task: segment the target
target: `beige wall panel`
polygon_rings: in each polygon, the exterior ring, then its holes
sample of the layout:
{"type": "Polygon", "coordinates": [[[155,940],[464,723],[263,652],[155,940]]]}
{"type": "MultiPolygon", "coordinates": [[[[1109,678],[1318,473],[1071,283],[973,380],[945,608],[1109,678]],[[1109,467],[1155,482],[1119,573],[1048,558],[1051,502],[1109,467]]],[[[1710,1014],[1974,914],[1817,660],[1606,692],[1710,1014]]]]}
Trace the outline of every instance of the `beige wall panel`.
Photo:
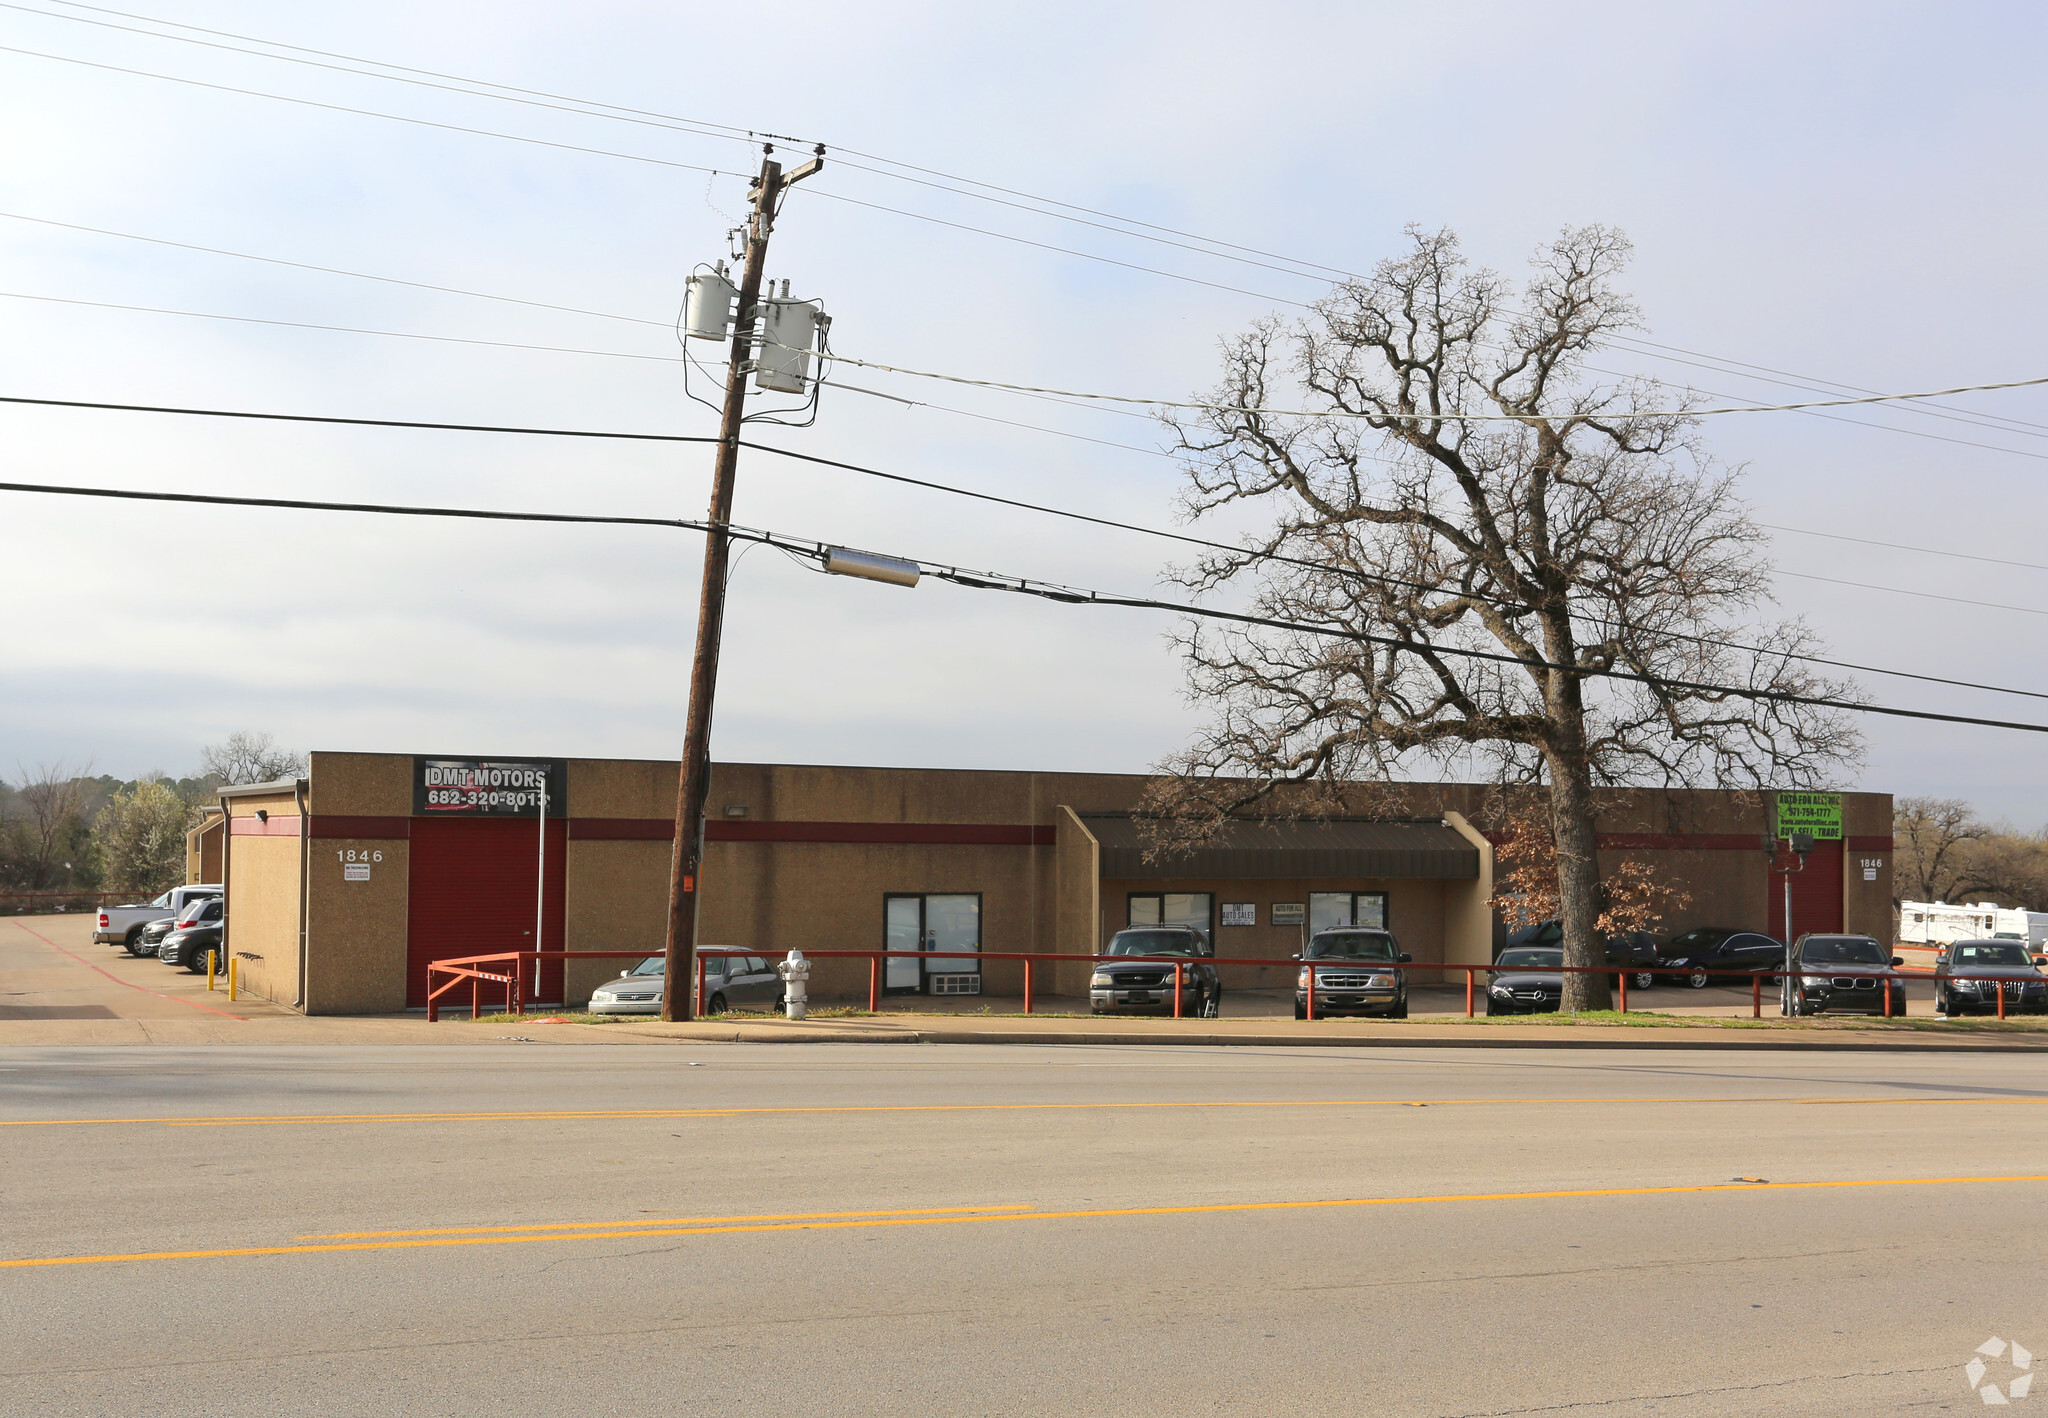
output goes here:
{"type": "Polygon", "coordinates": [[[1443,961],[1454,963],[1481,965],[1492,963],[1494,913],[1492,908],[1494,851],[1491,842],[1457,811],[1446,811],[1444,822],[1473,845],[1480,858],[1479,876],[1468,881],[1446,881],[1442,883],[1444,918],[1443,961]]]}
{"type": "MultiPolygon", "coordinates": [[[[665,946],[670,855],[670,843],[657,841],[570,840],[567,850],[564,933],[566,950],[636,951],[644,955],[660,954],[665,946]]],[[[591,990],[631,968],[634,960],[565,961],[565,1004],[586,1004],[591,990]]]]}
{"type": "Polygon", "coordinates": [[[310,809],[315,813],[348,816],[409,816],[413,809],[413,755],[316,752],[310,755],[308,797],[310,809]]]}
{"type": "MultiPolygon", "coordinates": [[[[1100,914],[1100,844],[1070,807],[1061,806],[1057,814],[1055,856],[1055,931],[1050,950],[1088,956],[1097,951],[1096,924],[1100,914]]],[[[1048,993],[1085,994],[1092,965],[1062,966],[1056,967],[1044,984],[1048,993]]]]}
{"type": "Polygon", "coordinates": [[[238,836],[232,840],[229,884],[227,950],[239,958],[240,988],[289,1007],[299,999],[299,935],[300,839],[295,836],[238,836]]]}
{"type": "MultiPolygon", "coordinates": [[[[679,767],[678,762],[651,760],[576,760],[568,761],[569,813],[574,818],[641,819],[674,819],[679,767]]],[[[716,804],[710,810],[713,817],[719,815],[716,804]]]]}
{"type": "Polygon", "coordinates": [[[310,921],[307,1009],[308,1014],[396,1013],[405,1010],[409,893],[409,843],[402,840],[314,839],[309,859],[310,921]],[[350,852],[370,869],[369,881],[348,881],[344,875],[350,852]]]}

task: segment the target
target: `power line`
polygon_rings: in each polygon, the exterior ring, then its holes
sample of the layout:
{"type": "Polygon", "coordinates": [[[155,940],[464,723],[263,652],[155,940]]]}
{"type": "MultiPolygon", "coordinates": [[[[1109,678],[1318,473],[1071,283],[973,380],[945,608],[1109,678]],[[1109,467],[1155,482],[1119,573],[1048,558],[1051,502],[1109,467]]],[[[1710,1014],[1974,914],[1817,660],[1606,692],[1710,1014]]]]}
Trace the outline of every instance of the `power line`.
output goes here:
{"type": "MultiPolygon", "coordinates": [[[[1152,241],[1220,259],[1237,261],[1305,279],[1324,280],[1331,276],[1337,276],[1349,279],[1360,279],[1358,273],[1345,268],[1283,255],[1248,246],[1207,237],[1173,228],[1086,207],[1037,194],[1028,193],[956,174],[952,174],[849,148],[840,148],[839,152],[885,164],[887,168],[898,168],[904,171],[889,171],[857,162],[840,161],[839,165],[885,177],[950,192],[978,200],[991,202],[1040,215],[1081,224],[1142,240],[1152,241]],[[952,187],[905,175],[911,172],[923,173],[930,177],[944,178],[947,182],[962,183],[971,188],[979,188],[983,191],[971,191],[958,187],[952,187]],[[1149,235],[1148,233],[1165,233],[1173,237],[1185,237],[1186,241],[1167,240],[1164,236],[1149,235]],[[1104,221],[1091,221],[1068,213],[1084,213],[1090,217],[1101,217],[1104,221]],[[1022,202],[1006,201],[1005,197],[1022,198],[1022,202]],[[1063,211],[1044,210],[1046,207],[1063,208],[1063,211]],[[1108,222],[1122,223],[1122,226],[1109,226],[1108,222]],[[1190,242],[1205,243],[1200,246],[1187,244],[1190,242]],[[1042,206],[1029,206],[1024,203],[1038,203],[1042,206]],[[1266,260],[1251,260],[1250,257],[1262,257],[1266,260]],[[992,193],[1002,193],[1003,197],[988,195],[992,193]],[[1231,255],[1232,252],[1247,253],[1243,255],[1231,255]],[[1289,263],[1284,265],[1275,265],[1271,262],[1289,263]],[[1133,227],[1144,230],[1128,230],[1133,227]],[[1293,269],[1300,266],[1307,269],[1293,269]]],[[[790,142],[806,142],[811,141],[791,138],[786,135],[768,134],[727,124],[660,113],[653,111],[605,103],[601,101],[556,94],[545,91],[524,88],[466,76],[455,75],[356,56],[347,55],[233,32],[211,29],[104,7],[76,3],[76,0],[54,0],[67,8],[91,10],[99,14],[108,14],[169,28],[188,30],[195,33],[242,40],[246,42],[295,51],[299,54],[316,54],[328,59],[342,59],[352,64],[371,65],[377,68],[397,70],[397,74],[378,73],[362,69],[351,69],[333,65],[320,64],[315,66],[364,77],[373,77],[392,81],[419,83],[417,79],[405,79],[403,75],[425,75],[431,78],[451,80],[452,84],[428,83],[422,86],[463,94],[469,96],[515,102],[531,102],[536,99],[556,100],[557,102],[538,103],[533,106],[574,113],[584,116],[607,118],[691,133],[695,135],[740,141],[750,141],[764,136],[790,142]],[[503,90],[498,93],[480,92],[484,89],[503,90]],[[452,87],[453,84],[476,86],[469,88],[452,87]]],[[[1741,370],[1757,370],[1766,375],[1784,375],[1786,379],[1767,379],[1766,382],[1783,383],[1789,380],[1805,380],[1809,383],[1793,383],[1791,387],[1811,387],[1815,384],[1823,384],[1867,394],[1878,392],[1813,376],[1802,376],[1760,365],[1629,336],[1616,335],[1612,337],[1615,345],[1650,354],[1654,358],[1670,359],[1676,362],[1704,368],[1715,368],[1721,366],[1735,366],[1720,371],[1740,374],[1741,370]],[[1677,355],[1692,355],[1694,359],[1677,359],[1677,355]],[[1696,361],[1707,361],[1711,363],[1701,364],[1696,361]]],[[[2048,433],[2048,426],[2037,424],[2000,415],[1977,414],[1973,411],[1948,409],[1944,406],[1921,407],[1905,405],[1909,411],[1930,417],[1947,418],[1984,427],[1999,428],[2009,431],[2048,433]]],[[[128,26],[112,25],[105,21],[89,20],[79,16],[61,15],[20,5],[11,5],[7,7],[46,17],[64,19],[79,23],[93,24],[155,38],[202,44],[207,42],[186,40],[183,36],[162,34],[155,31],[136,29],[128,26]]],[[[1075,256],[1082,259],[1108,260],[1089,253],[1053,246],[1047,243],[1026,242],[1025,239],[964,224],[941,222],[943,224],[1001,239],[1018,241],[1075,256]]],[[[287,62],[308,63],[313,61],[296,59],[291,55],[272,54],[259,50],[249,50],[223,45],[209,45],[209,47],[224,49],[237,53],[287,62]]],[[[914,219],[938,222],[941,220],[916,213],[869,203],[865,205],[914,219]]],[[[1193,280],[1174,273],[1130,263],[1112,263],[1123,265],[1129,268],[1163,276],[1172,279],[1193,280]]],[[[1857,420],[1837,419],[1841,421],[1891,432],[1910,433],[1914,431],[1881,424],[1868,424],[1857,420]]],[[[2020,450],[2003,449],[1997,446],[1980,444],[1965,440],[1948,439],[1943,441],[1955,442],[1962,446],[1978,447],[1994,451],[2015,452],[2020,450]]],[[[1261,296],[1278,303],[1300,305],[1301,303],[1278,297],[1261,296]]],[[[1238,291],[1237,287],[1219,287],[1227,290],[1238,291]]],[[[614,156],[633,157],[627,154],[610,154],[614,156]]],[[[1741,376],[1754,378],[1760,376],[1752,374],[1741,376]]],[[[511,138],[516,135],[492,135],[511,138]]],[[[388,117],[395,115],[374,115],[388,117]]],[[[849,198],[841,200],[857,201],[849,198]]],[[[172,76],[155,76],[168,78],[172,76]]],[[[823,194],[833,196],[838,194],[823,194]]]]}
{"type": "Polygon", "coordinates": [[[532,344],[516,342],[342,326],[318,323],[193,311],[6,291],[0,291],[0,298],[239,323],[467,345],[673,363],[686,363],[684,357],[532,344]]]}
{"type": "MultiPolygon", "coordinates": [[[[1223,552],[1326,572],[1333,568],[1286,555],[1001,496],[742,439],[741,446],[787,458],[971,499],[1223,552]]],[[[344,425],[684,443],[716,443],[711,437],[396,420],[381,420],[2,396],[0,402],[35,406],[344,425]]],[[[1789,654],[1783,658],[1845,670],[2015,696],[2048,699],[2047,693],[1847,662],[1806,654],[1789,654]]],[[[1339,574],[1414,589],[1431,589],[1421,584],[1339,568],[1339,574]]],[[[1730,644],[1677,632],[1648,632],[1691,643],[1730,644]]],[[[1753,646],[1728,645],[1732,648],[1768,655],[1784,653],[1753,646]]],[[[1575,612],[1575,618],[1603,625],[1604,621],[1575,612]]]]}
{"type": "MultiPolygon", "coordinates": [[[[1525,423],[1544,418],[1571,420],[1590,416],[1577,414],[1499,414],[1452,412],[1383,413],[1250,407],[1027,386],[905,368],[833,353],[830,358],[842,363],[896,374],[991,389],[1151,407],[1265,415],[1274,417],[1404,421],[1455,423],[1476,421],[1525,423]]],[[[1926,399],[1962,393],[1996,391],[2048,385],[2048,375],[2018,380],[1959,386],[1934,391],[1885,394],[1837,400],[1612,413],[1601,417],[1619,419],[1698,417],[1729,414],[1799,411],[1926,399]]]]}
{"type": "Polygon", "coordinates": [[[1769,530],[1843,541],[1885,548],[2039,571],[2048,571],[2048,564],[2029,563],[1968,553],[1963,553],[1919,545],[1898,543],[1766,523],[1756,524],[1769,530]]]}
{"type": "Polygon", "coordinates": [[[253,96],[320,109],[378,118],[477,136],[484,136],[566,151],[603,156],[688,171],[717,174],[722,170],[659,158],[501,132],[237,87],[11,46],[0,46],[0,52],[12,53],[111,72],[144,77],[243,96],[253,96]]]}
{"type": "Polygon", "coordinates": [[[428,282],[362,272],[85,225],[0,210],[0,218],[202,253],[467,297],[610,320],[670,328],[669,320],[632,316],[440,285],[428,282]]]}
{"type": "Polygon", "coordinates": [[[1982,608],[1996,609],[2038,615],[2048,615],[2048,610],[1985,602],[1927,592],[1888,587],[1821,576],[1808,573],[1774,570],[1773,574],[1864,590],[1883,592],[1982,608]]]}
{"type": "MultiPolygon", "coordinates": [[[[1119,596],[1090,589],[918,560],[922,574],[971,588],[1029,595],[1065,603],[1158,610],[1201,618],[1377,645],[1401,651],[1499,663],[1767,703],[1779,703],[1938,722],[2048,733],[2048,725],[1922,711],[1739,686],[1715,685],[1611,669],[1597,669],[1456,646],[1429,645],[1399,638],[1148,598],[1119,596]]],[[[0,482],[0,492],[370,514],[570,524],[649,526],[709,532],[711,523],[679,519],[527,512],[367,503],[349,503],[8,482],[0,482]]],[[[766,530],[719,524],[727,534],[821,559],[831,544],[766,530]]]]}

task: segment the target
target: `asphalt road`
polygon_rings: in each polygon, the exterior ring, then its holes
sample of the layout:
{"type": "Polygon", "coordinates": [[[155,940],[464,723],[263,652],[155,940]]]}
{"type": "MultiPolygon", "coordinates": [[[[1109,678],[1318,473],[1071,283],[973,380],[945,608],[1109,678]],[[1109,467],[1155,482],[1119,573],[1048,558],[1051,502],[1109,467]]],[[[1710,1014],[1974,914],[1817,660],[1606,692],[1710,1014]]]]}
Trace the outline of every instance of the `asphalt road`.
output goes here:
{"type": "MultiPolygon", "coordinates": [[[[1094,1414],[1845,1414],[1981,1409],[1963,1366],[1991,1335],[2048,1355],[2048,1064],[2023,1057],[1779,1054],[784,1045],[630,1049],[509,1043],[471,1048],[0,1048],[0,1413],[45,1415],[1094,1414]]],[[[1984,1381],[2017,1376],[2001,1356],[1984,1381]]]]}

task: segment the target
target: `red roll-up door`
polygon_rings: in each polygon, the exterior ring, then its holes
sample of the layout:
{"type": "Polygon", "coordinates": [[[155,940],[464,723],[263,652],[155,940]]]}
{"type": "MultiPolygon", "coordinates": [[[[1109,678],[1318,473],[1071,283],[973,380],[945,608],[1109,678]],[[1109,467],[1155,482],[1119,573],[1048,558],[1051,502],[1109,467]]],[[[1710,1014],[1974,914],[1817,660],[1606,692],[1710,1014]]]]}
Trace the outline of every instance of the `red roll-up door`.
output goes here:
{"type": "MultiPolygon", "coordinates": [[[[417,1008],[427,1004],[426,966],[432,961],[507,951],[533,950],[539,879],[539,830],[536,821],[474,818],[417,818],[411,823],[408,931],[408,1004],[417,1008]]],[[[566,821],[547,822],[544,936],[540,949],[563,950],[566,821]]],[[[544,962],[537,984],[539,1001],[556,1004],[562,1000],[562,963],[544,962]]],[[[444,1006],[470,1003],[466,986],[443,997],[444,1006]]],[[[483,996],[486,1006],[503,1000],[502,987],[491,986],[483,996]]],[[[534,982],[529,974],[528,1000],[535,999],[534,982]]]]}
{"type": "Polygon", "coordinates": [[[1782,940],[1794,940],[1805,933],[1840,933],[1844,926],[1844,844],[1841,840],[1817,841],[1806,859],[1804,870],[1791,874],[1792,935],[1785,935],[1785,877],[1775,869],[1794,859],[1781,850],[1774,860],[1770,883],[1769,917],[1772,933],[1782,940]]]}

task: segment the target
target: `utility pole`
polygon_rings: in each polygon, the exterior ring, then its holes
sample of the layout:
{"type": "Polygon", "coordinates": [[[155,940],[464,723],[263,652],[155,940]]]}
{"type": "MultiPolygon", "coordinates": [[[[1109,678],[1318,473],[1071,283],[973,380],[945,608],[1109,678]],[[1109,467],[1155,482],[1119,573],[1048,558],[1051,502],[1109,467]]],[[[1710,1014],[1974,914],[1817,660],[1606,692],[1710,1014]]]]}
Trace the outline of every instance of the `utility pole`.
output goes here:
{"type": "Polygon", "coordinates": [[[709,511],[698,625],[676,810],[665,956],[662,1019],[687,1021],[694,1016],[696,973],[695,938],[701,883],[703,813],[709,778],[709,737],[720,649],[729,556],[728,537],[746,389],[766,252],[779,197],[787,188],[823,167],[822,153],[785,175],[768,144],[755,188],[734,329],[709,511]]]}

